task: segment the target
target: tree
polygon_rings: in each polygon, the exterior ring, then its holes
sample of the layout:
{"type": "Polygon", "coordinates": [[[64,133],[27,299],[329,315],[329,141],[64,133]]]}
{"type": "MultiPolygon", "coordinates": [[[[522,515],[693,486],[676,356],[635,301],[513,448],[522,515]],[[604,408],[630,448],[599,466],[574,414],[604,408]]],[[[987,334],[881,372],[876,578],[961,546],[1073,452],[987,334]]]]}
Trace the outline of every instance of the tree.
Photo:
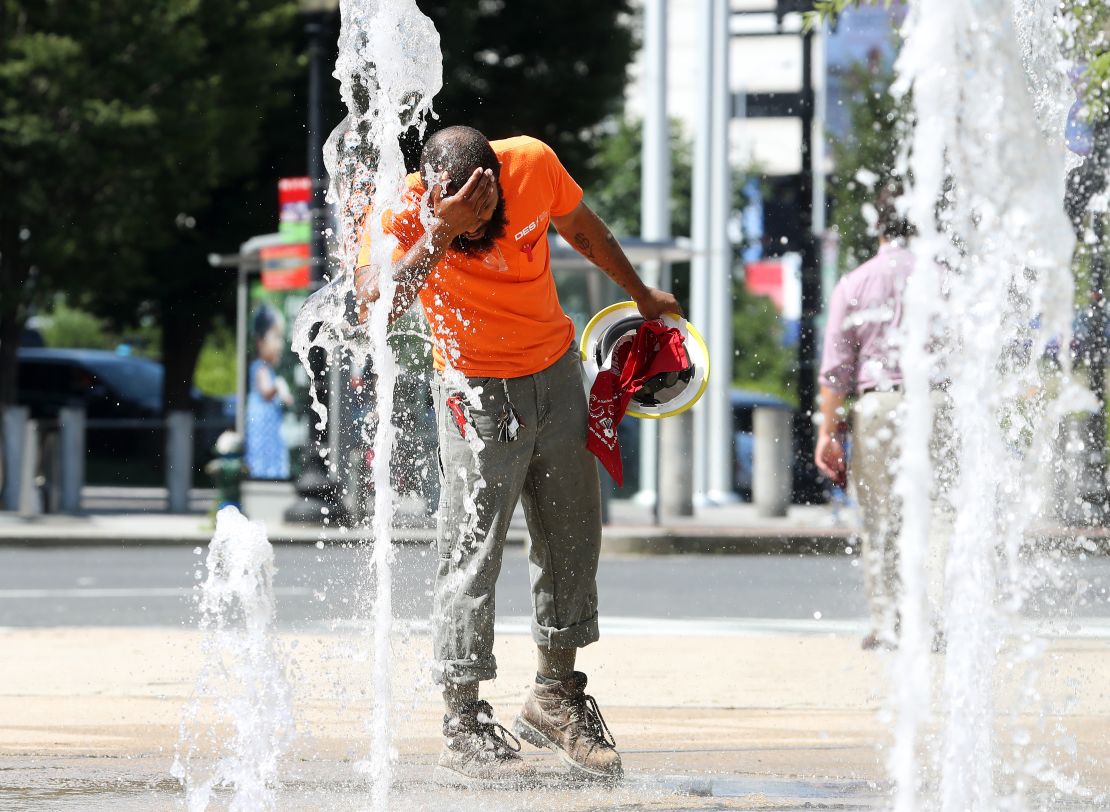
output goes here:
{"type": "MultiPolygon", "coordinates": [[[[15,356],[20,329],[31,308],[55,291],[65,291],[73,302],[119,318],[121,306],[132,320],[136,303],[155,285],[166,292],[176,288],[179,267],[150,265],[157,251],[168,249],[213,201],[213,192],[248,176],[259,158],[259,137],[268,111],[283,99],[272,100],[272,91],[293,65],[293,50],[276,46],[295,20],[295,5],[285,0],[89,0],[79,3],[50,2],[34,4],[0,0],[0,138],[0,287],[0,405],[15,398],[15,356]]],[[[182,305],[179,298],[162,315],[182,305]]]]}
{"type": "MultiPolygon", "coordinates": [[[[735,343],[731,377],[736,384],[791,398],[794,372],[792,351],[783,346],[783,322],[772,300],[749,292],[741,280],[733,283],[733,331],[735,343]]],[[[599,179],[587,192],[591,205],[619,235],[636,235],[640,232],[642,148],[642,122],[622,119],[597,146],[591,168],[599,179]]],[[[671,172],[671,228],[674,235],[689,235],[692,193],[692,150],[679,122],[673,121],[670,128],[671,172]]],[[[673,265],[674,289],[680,300],[688,299],[689,281],[689,263],[673,265]]],[[[748,203],[744,189],[747,172],[733,170],[733,207],[739,211],[748,203]]]]}
{"type": "Polygon", "coordinates": [[[600,125],[622,109],[628,67],[637,45],[634,34],[635,19],[629,0],[601,2],[594,0],[483,0],[418,0],[418,7],[433,20],[440,34],[444,65],[444,86],[432,105],[440,118],[431,128],[452,124],[469,124],[494,139],[525,133],[549,142],[569,170],[584,186],[596,178],[590,162],[600,125]]]}
{"type": "Polygon", "coordinates": [[[908,113],[908,100],[898,101],[889,93],[894,77],[892,68],[877,60],[852,66],[844,78],[845,88],[851,92],[848,107],[849,129],[844,138],[836,139],[832,142],[833,170],[830,187],[834,190],[830,224],[838,231],[842,267],[850,269],[875,255],[878,241],[873,222],[869,223],[864,213],[872,211],[877,191],[890,183],[894,175],[898,152],[908,113]]]}
{"type": "MultiPolygon", "coordinates": [[[[1088,120],[1093,123],[1110,119],[1110,5],[1100,0],[1060,0],[1059,9],[1065,19],[1060,29],[1065,32],[1064,52],[1082,66],[1082,88],[1079,93],[1086,101],[1088,120]]],[[[805,13],[805,25],[807,29],[829,22],[834,23],[839,15],[851,7],[882,4],[889,9],[894,0],[814,0],[813,10],[805,13]]]]}
{"type": "MultiPolygon", "coordinates": [[[[303,75],[295,70],[301,51],[295,3],[288,0],[88,0],[78,3],[0,1],[0,221],[0,404],[15,400],[15,354],[21,327],[29,312],[63,290],[70,304],[107,319],[117,330],[132,324],[138,311],[157,319],[162,329],[167,408],[185,405],[202,343],[217,317],[230,318],[232,275],[207,266],[207,253],[232,250],[250,235],[273,229],[277,219],[274,184],[278,176],[304,172],[303,75]]],[[[507,3],[500,0],[420,0],[442,33],[446,83],[435,105],[443,123],[465,120],[496,138],[526,131],[549,141],[582,183],[588,183],[591,140],[605,119],[621,105],[627,69],[635,45],[628,2],[507,3]]],[[[340,118],[338,93],[333,92],[328,119],[340,118]]]]}
{"type": "Polygon", "coordinates": [[[736,343],[732,367],[732,380],[736,386],[773,394],[796,403],[797,358],[796,353],[784,345],[784,322],[771,297],[751,293],[742,282],[735,281],[733,285],[733,329],[736,343]]]}
{"type": "MultiPolygon", "coordinates": [[[[589,173],[598,179],[586,190],[591,206],[618,235],[636,235],[640,234],[642,151],[642,122],[621,118],[609,133],[596,141],[594,152],[589,161],[589,173]]],[[[671,161],[671,232],[675,235],[689,236],[692,174],[692,154],[690,142],[684,135],[680,120],[671,120],[669,138],[671,161]]]]}

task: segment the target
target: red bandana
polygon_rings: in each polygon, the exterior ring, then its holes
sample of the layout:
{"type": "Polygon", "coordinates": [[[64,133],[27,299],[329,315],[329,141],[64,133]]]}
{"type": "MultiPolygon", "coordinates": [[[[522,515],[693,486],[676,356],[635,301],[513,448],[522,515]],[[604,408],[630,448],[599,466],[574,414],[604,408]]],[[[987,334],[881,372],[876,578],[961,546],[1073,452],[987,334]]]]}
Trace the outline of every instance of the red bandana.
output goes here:
{"type": "Polygon", "coordinates": [[[679,330],[665,326],[661,321],[644,321],[633,339],[620,341],[612,352],[610,367],[599,372],[590,390],[587,446],[598,458],[619,486],[623,484],[623,466],[620,453],[617,428],[624,416],[633,395],[646,381],[659,374],[682,371],[691,365],[684,346],[684,339],[679,330]]]}

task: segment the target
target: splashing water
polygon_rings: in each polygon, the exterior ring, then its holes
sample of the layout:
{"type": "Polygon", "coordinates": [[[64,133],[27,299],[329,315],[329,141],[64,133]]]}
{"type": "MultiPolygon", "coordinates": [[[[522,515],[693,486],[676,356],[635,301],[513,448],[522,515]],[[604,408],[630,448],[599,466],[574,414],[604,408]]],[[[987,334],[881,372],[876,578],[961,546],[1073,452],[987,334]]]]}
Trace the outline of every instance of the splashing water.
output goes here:
{"type": "Polygon", "coordinates": [[[920,0],[912,4],[905,45],[898,62],[896,92],[912,91],[915,125],[905,167],[914,182],[904,202],[921,235],[915,242],[918,269],[907,286],[903,353],[907,409],[899,487],[905,515],[900,550],[902,639],[895,668],[896,743],[888,765],[896,785],[895,810],[939,809],[950,812],[1023,808],[1019,782],[1009,795],[995,787],[1000,750],[993,738],[996,712],[995,678],[1003,666],[1033,669],[1040,648],[1029,644],[1008,655],[1007,648],[1020,635],[1019,612],[1043,565],[1042,553],[1027,550],[1026,533],[1050,517],[1044,472],[1053,462],[1051,443],[1062,415],[1078,403],[1065,351],[1060,353],[1061,370],[1040,362],[1053,339],[1068,347],[1074,293],[1070,265],[1075,238],[1064,208],[1067,155],[1063,139],[1067,109],[1066,74],[1053,21],[1056,4],[1047,0],[920,0]],[[923,575],[930,537],[930,435],[933,413],[931,385],[947,378],[957,465],[951,496],[956,518],[947,541],[944,626],[947,654],[943,662],[940,741],[929,745],[924,734],[932,706],[929,649],[932,633],[923,575]],[[939,794],[932,796],[926,775],[939,770],[939,794]]]}
{"type": "MultiPolygon", "coordinates": [[[[377,379],[373,474],[375,499],[373,515],[374,637],[374,697],[369,768],[375,809],[387,810],[394,758],[391,734],[392,522],[395,508],[390,475],[395,432],[392,420],[398,361],[387,341],[395,283],[390,273],[379,275],[380,300],[363,328],[353,317],[354,272],[361,244],[368,239],[372,268],[390,268],[396,240],[382,230],[382,217],[404,194],[406,171],[399,139],[411,127],[422,128],[433,98],[442,85],[442,65],[438,33],[413,0],[341,0],[342,25],[335,73],[348,114],[327,140],[324,158],[330,178],[328,201],[338,216],[338,271],[335,278],[308,299],[293,326],[293,347],[307,368],[310,349],[321,346],[332,359],[340,349],[370,359],[377,379]]],[[[322,424],[326,419],[326,406],[313,404],[322,424]]]]}
{"type": "Polygon", "coordinates": [[[294,731],[291,694],[286,675],[286,658],[273,633],[274,605],[273,588],[274,556],[262,525],[248,520],[231,506],[220,511],[206,561],[208,576],[200,588],[199,607],[204,661],[192,701],[183,719],[172,774],[184,785],[189,812],[206,811],[217,788],[231,788],[230,812],[260,812],[276,809],[275,790],[279,761],[291,744],[294,731]],[[218,748],[216,760],[208,768],[202,738],[218,748]],[[214,701],[215,718],[200,719],[202,708],[214,701]],[[220,728],[230,724],[234,734],[227,740],[220,728]]]}

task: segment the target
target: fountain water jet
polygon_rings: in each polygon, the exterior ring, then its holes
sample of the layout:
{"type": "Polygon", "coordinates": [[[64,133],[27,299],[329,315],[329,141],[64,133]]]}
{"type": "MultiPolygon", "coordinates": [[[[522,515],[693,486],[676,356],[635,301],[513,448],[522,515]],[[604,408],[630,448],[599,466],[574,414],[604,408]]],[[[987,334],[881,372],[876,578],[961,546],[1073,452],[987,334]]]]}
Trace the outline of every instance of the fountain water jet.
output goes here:
{"type": "MultiPolygon", "coordinates": [[[[382,216],[404,194],[406,171],[399,140],[410,127],[421,127],[443,79],[438,33],[412,0],[340,0],[342,23],[335,73],[348,114],[327,140],[324,160],[331,180],[327,198],[338,218],[338,269],[333,279],[306,301],[293,327],[293,347],[307,368],[310,349],[322,347],[332,359],[340,349],[371,359],[376,377],[376,429],[374,435],[373,581],[374,677],[369,770],[373,784],[373,807],[387,810],[395,756],[391,735],[392,530],[394,503],[390,474],[395,433],[392,421],[398,362],[388,342],[390,307],[372,307],[365,329],[353,317],[353,274],[364,235],[369,241],[372,267],[389,268],[396,240],[382,231],[382,216]]],[[[396,287],[388,272],[379,277],[380,303],[391,303],[396,287]]],[[[326,418],[326,407],[318,403],[313,405],[322,421],[326,418]]]]}
{"type": "MultiPolygon", "coordinates": [[[[897,741],[890,761],[897,810],[939,809],[949,812],[1023,807],[1020,785],[1008,799],[996,790],[995,679],[1006,647],[1018,632],[1019,613],[1039,563],[1023,558],[1026,533],[1047,514],[1043,469],[1051,463],[1051,442],[1065,405],[1074,408],[1076,391],[1065,356],[1060,371],[1047,372],[1039,362],[1053,338],[1067,348],[1072,312],[1071,258],[1075,238],[1064,208],[1067,155],[1065,148],[1066,78],[1053,19],[1054,3],[1043,0],[920,0],[912,4],[895,92],[912,91],[914,130],[903,170],[913,178],[904,204],[920,235],[914,244],[919,268],[906,292],[903,353],[907,412],[899,488],[905,518],[900,550],[902,637],[896,668],[897,741]],[[932,383],[947,378],[959,468],[950,493],[956,516],[947,545],[944,626],[948,654],[943,662],[940,741],[930,748],[923,739],[932,697],[928,649],[931,635],[922,571],[928,554],[931,468],[929,453],[932,383]],[[939,796],[926,792],[931,767],[939,770],[939,796]]],[[[1006,663],[1028,669],[1036,658],[1036,645],[1006,663]]]]}
{"type": "Polygon", "coordinates": [[[189,812],[206,811],[217,787],[232,787],[233,793],[229,803],[230,812],[263,812],[276,808],[275,792],[280,759],[288,749],[294,732],[291,692],[286,675],[287,659],[272,630],[275,609],[273,591],[274,555],[261,523],[247,521],[233,506],[219,511],[216,530],[207,555],[207,578],[200,586],[199,605],[204,661],[193,699],[183,718],[172,774],[184,785],[189,812]],[[218,743],[218,758],[210,770],[198,765],[207,755],[201,752],[202,736],[217,741],[217,724],[230,724],[234,732],[232,738],[218,743]],[[199,718],[202,708],[215,698],[216,719],[210,722],[199,718]]]}

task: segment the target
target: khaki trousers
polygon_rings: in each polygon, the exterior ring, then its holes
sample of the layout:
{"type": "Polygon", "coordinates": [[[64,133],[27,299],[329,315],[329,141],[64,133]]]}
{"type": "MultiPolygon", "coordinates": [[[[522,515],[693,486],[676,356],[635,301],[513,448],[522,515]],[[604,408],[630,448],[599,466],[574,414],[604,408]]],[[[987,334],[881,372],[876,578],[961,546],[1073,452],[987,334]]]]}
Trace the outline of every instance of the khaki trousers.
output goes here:
{"type": "MultiPolygon", "coordinates": [[[[859,397],[853,411],[853,439],[850,465],[851,481],[860,510],[860,549],[872,631],[891,639],[895,638],[900,579],[898,573],[898,540],[902,524],[901,502],[894,489],[899,463],[903,395],[899,392],[870,392],[859,397]]],[[[939,623],[943,610],[943,590],[945,557],[953,523],[953,511],[949,497],[955,476],[955,456],[949,400],[945,393],[939,390],[932,393],[933,423],[930,441],[933,482],[919,484],[930,491],[931,517],[925,577],[927,593],[934,624],[939,623]]]]}

